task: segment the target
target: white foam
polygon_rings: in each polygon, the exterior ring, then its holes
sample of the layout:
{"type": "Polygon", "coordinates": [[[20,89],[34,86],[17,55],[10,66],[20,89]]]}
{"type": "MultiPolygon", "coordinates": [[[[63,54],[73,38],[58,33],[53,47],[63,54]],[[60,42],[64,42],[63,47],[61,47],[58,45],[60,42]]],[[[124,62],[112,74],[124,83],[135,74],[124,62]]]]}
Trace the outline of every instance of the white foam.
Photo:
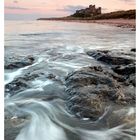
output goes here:
{"type": "Polygon", "coordinates": [[[32,82],[33,87],[37,88],[44,87],[45,86],[53,83],[53,81],[49,80],[44,81],[40,80],[36,80],[32,82]]]}
{"type": "Polygon", "coordinates": [[[72,63],[68,62],[55,62],[57,61],[53,62],[54,64],[59,65],[59,68],[61,66],[71,68],[78,69],[83,67],[83,65],[81,64],[72,63]]]}
{"type": "Polygon", "coordinates": [[[135,109],[136,108],[132,107],[131,108],[130,107],[127,115],[131,115],[135,113],[135,109]]]}
{"type": "Polygon", "coordinates": [[[38,64],[42,62],[44,59],[43,58],[39,58],[37,62],[31,65],[27,66],[26,66],[15,71],[10,73],[5,73],[5,77],[6,77],[5,81],[5,85],[11,82],[17,77],[22,74],[23,71],[38,64]]]}
{"type": "Polygon", "coordinates": [[[125,133],[123,133],[124,128],[123,130],[123,125],[121,125],[110,129],[100,130],[96,131],[98,130],[92,131],[91,129],[90,131],[86,130],[81,130],[83,129],[80,130],[81,134],[80,133],[81,137],[81,140],[108,140],[121,139],[123,136],[131,140],[134,140],[135,138],[136,137],[125,133]]]}

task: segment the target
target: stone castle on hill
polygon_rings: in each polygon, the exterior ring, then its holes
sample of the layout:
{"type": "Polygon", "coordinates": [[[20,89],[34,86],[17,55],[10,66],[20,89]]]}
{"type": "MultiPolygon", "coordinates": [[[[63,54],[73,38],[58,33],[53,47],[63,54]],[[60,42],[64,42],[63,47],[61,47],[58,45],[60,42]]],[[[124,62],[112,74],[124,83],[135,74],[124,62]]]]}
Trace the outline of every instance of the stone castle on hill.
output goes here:
{"type": "Polygon", "coordinates": [[[77,10],[76,13],[75,13],[71,16],[76,17],[91,17],[101,14],[101,7],[97,8],[96,9],[95,5],[89,5],[89,7],[85,9],[77,10]]]}

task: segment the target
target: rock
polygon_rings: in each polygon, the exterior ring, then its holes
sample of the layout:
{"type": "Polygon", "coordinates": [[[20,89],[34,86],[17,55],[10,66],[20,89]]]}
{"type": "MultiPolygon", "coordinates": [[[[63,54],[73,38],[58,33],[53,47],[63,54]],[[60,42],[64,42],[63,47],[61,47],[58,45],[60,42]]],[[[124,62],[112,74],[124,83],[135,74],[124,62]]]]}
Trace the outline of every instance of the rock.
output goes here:
{"type": "Polygon", "coordinates": [[[126,106],[134,105],[135,103],[135,74],[136,70],[135,65],[135,56],[130,53],[122,52],[123,51],[118,52],[114,52],[106,50],[96,50],[88,52],[87,53],[88,55],[93,57],[96,60],[92,61],[94,62],[97,60],[99,62],[97,66],[86,67],[75,72],[70,73],[66,78],[65,81],[67,97],[67,104],[66,104],[70,112],[81,118],[89,118],[93,120],[97,120],[98,118],[102,116],[105,110],[108,106],[118,107],[119,106],[120,108],[126,106]],[[99,63],[102,62],[104,63],[99,63]]]}
{"type": "Polygon", "coordinates": [[[127,80],[124,82],[128,85],[134,85],[132,86],[136,87],[136,76],[137,75],[133,74],[129,76],[128,76],[127,80]]]}
{"type": "Polygon", "coordinates": [[[130,64],[134,62],[134,60],[126,58],[115,56],[113,56],[109,54],[108,53],[107,51],[103,52],[105,51],[93,51],[91,52],[87,52],[88,55],[93,57],[94,58],[98,61],[100,61],[106,64],[111,65],[125,65],[130,64]]]}
{"type": "Polygon", "coordinates": [[[26,81],[22,78],[18,78],[16,79],[10,83],[5,86],[5,92],[7,93],[8,92],[9,93],[10,91],[10,95],[13,95],[28,88],[29,88],[29,86],[27,82],[28,81],[26,81]]]}
{"type": "Polygon", "coordinates": [[[14,127],[11,122],[11,119],[5,119],[4,124],[5,128],[4,131],[5,135],[4,133],[4,139],[7,140],[15,140],[17,136],[22,128],[23,127],[14,127]]]}
{"type": "Polygon", "coordinates": [[[15,69],[24,67],[30,65],[32,65],[35,59],[34,57],[30,56],[23,58],[19,60],[20,59],[17,60],[14,58],[11,59],[11,58],[7,60],[5,60],[5,64],[4,68],[7,69],[15,69]]]}
{"type": "Polygon", "coordinates": [[[110,65],[118,65],[129,64],[133,62],[129,59],[118,57],[114,57],[107,55],[103,56],[102,55],[99,59],[98,57],[98,61],[101,61],[110,65]]]}
{"type": "Polygon", "coordinates": [[[93,67],[87,67],[80,70],[72,73],[67,76],[65,80],[66,80],[66,85],[67,101],[67,105],[68,109],[78,117],[83,118],[89,118],[93,120],[97,120],[99,117],[103,115],[105,108],[109,106],[110,105],[125,105],[127,101],[127,105],[130,104],[134,104],[135,100],[130,95],[125,92],[123,92],[121,84],[114,79],[113,76],[106,71],[100,66],[95,66],[93,67]]]}
{"type": "Polygon", "coordinates": [[[135,62],[135,55],[132,53],[127,53],[123,51],[117,51],[113,52],[105,50],[97,50],[95,51],[91,51],[86,53],[90,56],[92,56],[96,60],[100,62],[104,62],[102,63],[107,67],[107,71],[110,72],[110,76],[114,76],[112,77],[119,82],[123,83],[121,84],[131,85],[135,86],[135,75],[136,71],[135,62]],[[113,72],[110,71],[110,67],[113,71],[113,72]]]}
{"type": "Polygon", "coordinates": [[[136,48],[132,48],[131,51],[132,52],[136,52],[136,48]]]}
{"type": "Polygon", "coordinates": [[[136,28],[132,28],[131,31],[136,31],[136,28]]]}
{"type": "Polygon", "coordinates": [[[136,73],[136,69],[135,64],[129,64],[131,65],[121,66],[117,66],[112,68],[114,72],[115,72],[120,75],[127,75],[125,76],[129,75],[128,76],[131,74],[132,74],[136,73]]]}
{"type": "Polygon", "coordinates": [[[50,79],[55,79],[57,77],[55,75],[50,73],[50,74],[47,75],[47,78],[50,79]]]}
{"type": "Polygon", "coordinates": [[[21,77],[19,77],[14,80],[10,83],[6,85],[5,86],[5,92],[8,93],[10,92],[10,96],[11,95],[17,94],[17,93],[22,91],[28,88],[30,88],[30,86],[29,81],[30,81],[40,76],[36,74],[32,74],[28,73],[30,74],[26,74],[21,77]]]}

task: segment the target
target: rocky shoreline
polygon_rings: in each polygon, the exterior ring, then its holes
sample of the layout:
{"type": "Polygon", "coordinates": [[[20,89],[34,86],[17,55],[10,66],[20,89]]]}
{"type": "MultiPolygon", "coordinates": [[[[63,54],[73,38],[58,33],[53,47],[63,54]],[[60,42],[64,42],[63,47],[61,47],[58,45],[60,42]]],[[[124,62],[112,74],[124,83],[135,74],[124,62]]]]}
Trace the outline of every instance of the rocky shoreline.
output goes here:
{"type": "MultiPolygon", "coordinates": [[[[124,106],[135,105],[135,89],[136,85],[135,78],[136,69],[135,60],[135,55],[136,49],[134,48],[129,51],[130,52],[121,51],[99,50],[95,50],[87,52],[87,56],[88,55],[93,58],[93,64],[97,64],[96,65],[85,67],[77,71],[70,73],[65,79],[65,81],[60,81],[62,80],[56,78],[52,73],[45,75],[42,73],[33,73],[35,72],[29,73],[29,72],[22,77],[17,78],[11,82],[5,85],[5,93],[9,93],[10,90],[11,95],[14,95],[25,90],[25,89],[30,88],[29,82],[36,78],[45,76],[49,79],[65,84],[66,88],[67,100],[67,105],[68,109],[79,117],[85,117],[95,119],[99,117],[98,115],[101,115],[103,111],[108,104],[116,104],[124,106]],[[84,104],[86,108],[81,108],[84,104]],[[92,114],[97,114],[96,117],[92,114]]],[[[31,65],[35,60],[34,56],[29,56],[23,59],[14,61],[11,59],[7,59],[5,62],[5,69],[9,70],[9,69],[13,70],[14,69],[20,68],[31,65]]]]}
{"type": "Polygon", "coordinates": [[[99,65],[82,68],[83,69],[79,70],[71,73],[67,76],[65,80],[66,80],[67,106],[68,110],[76,115],[77,117],[82,118],[90,118],[90,119],[95,121],[100,117],[102,116],[105,111],[107,107],[111,106],[114,110],[119,108],[131,106],[135,106],[135,89],[136,85],[135,80],[135,75],[136,71],[135,64],[135,49],[131,49],[129,53],[121,52],[115,52],[107,50],[96,50],[88,52],[86,53],[90,56],[93,57],[93,61],[97,61],[101,64],[99,65]]]}
{"type": "MultiPolygon", "coordinates": [[[[54,84],[52,88],[47,85],[45,93],[38,93],[43,96],[41,98],[45,101],[53,99],[57,97],[51,97],[53,92],[56,96],[59,92],[59,96],[66,96],[61,98],[66,101],[66,108],[69,113],[80,119],[85,119],[90,120],[96,122],[100,117],[101,124],[105,127],[112,128],[124,123],[129,123],[129,125],[134,125],[135,121],[135,116],[131,116],[130,118],[126,117],[121,118],[117,116],[121,114],[117,114],[114,112],[120,110],[123,108],[135,107],[136,95],[135,96],[136,82],[135,80],[136,76],[136,72],[135,55],[137,49],[133,48],[127,52],[124,50],[95,50],[86,52],[87,55],[93,58],[93,66],[84,67],[81,69],[70,73],[66,76],[64,81],[58,81],[55,76],[51,74],[47,75],[44,75],[40,73],[29,73],[26,75],[17,78],[5,86],[5,92],[7,93],[11,92],[11,96],[23,91],[26,89],[30,88],[29,82],[36,78],[45,76],[50,79],[58,82],[58,84],[54,84]],[[59,83],[63,82],[62,83],[61,88],[58,88],[59,83]],[[103,117],[108,119],[102,120],[102,115],[107,117],[103,117]],[[50,97],[45,94],[46,91],[50,95],[50,97]],[[111,108],[111,113],[107,110],[111,108]]],[[[5,140],[14,140],[19,131],[22,127],[18,127],[13,125],[13,121],[15,123],[22,122],[23,118],[18,118],[18,120],[5,116],[5,140]]],[[[12,58],[7,60],[5,63],[5,69],[10,70],[21,68],[26,66],[30,66],[36,60],[32,55],[27,57],[20,60],[18,58],[15,62],[12,58]]],[[[35,97],[38,98],[38,95],[35,97]]]]}

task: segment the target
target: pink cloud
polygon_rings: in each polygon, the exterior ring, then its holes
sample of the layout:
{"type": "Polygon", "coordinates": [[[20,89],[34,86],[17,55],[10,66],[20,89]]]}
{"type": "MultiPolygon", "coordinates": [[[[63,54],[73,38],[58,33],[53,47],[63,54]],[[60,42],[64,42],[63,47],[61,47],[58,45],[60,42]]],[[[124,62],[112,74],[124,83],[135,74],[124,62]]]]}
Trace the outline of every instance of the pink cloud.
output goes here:
{"type": "Polygon", "coordinates": [[[98,0],[61,0],[24,0],[16,1],[18,0],[12,1],[14,0],[5,0],[5,14],[26,14],[39,14],[48,15],[49,12],[49,15],[58,16],[65,16],[70,14],[75,10],[71,8],[73,8],[79,5],[85,7],[86,7],[90,4],[95,4],[95,5],[103,7],[103,9],[107,9],[106,10],[102,10],[106,12],[113,11],[119,7],[119,9],[125,9],[123,10],[131,9],[135,9],[135,0],[98,0]],[[72,7],[69,7],[70,6],[72,7]]]}

